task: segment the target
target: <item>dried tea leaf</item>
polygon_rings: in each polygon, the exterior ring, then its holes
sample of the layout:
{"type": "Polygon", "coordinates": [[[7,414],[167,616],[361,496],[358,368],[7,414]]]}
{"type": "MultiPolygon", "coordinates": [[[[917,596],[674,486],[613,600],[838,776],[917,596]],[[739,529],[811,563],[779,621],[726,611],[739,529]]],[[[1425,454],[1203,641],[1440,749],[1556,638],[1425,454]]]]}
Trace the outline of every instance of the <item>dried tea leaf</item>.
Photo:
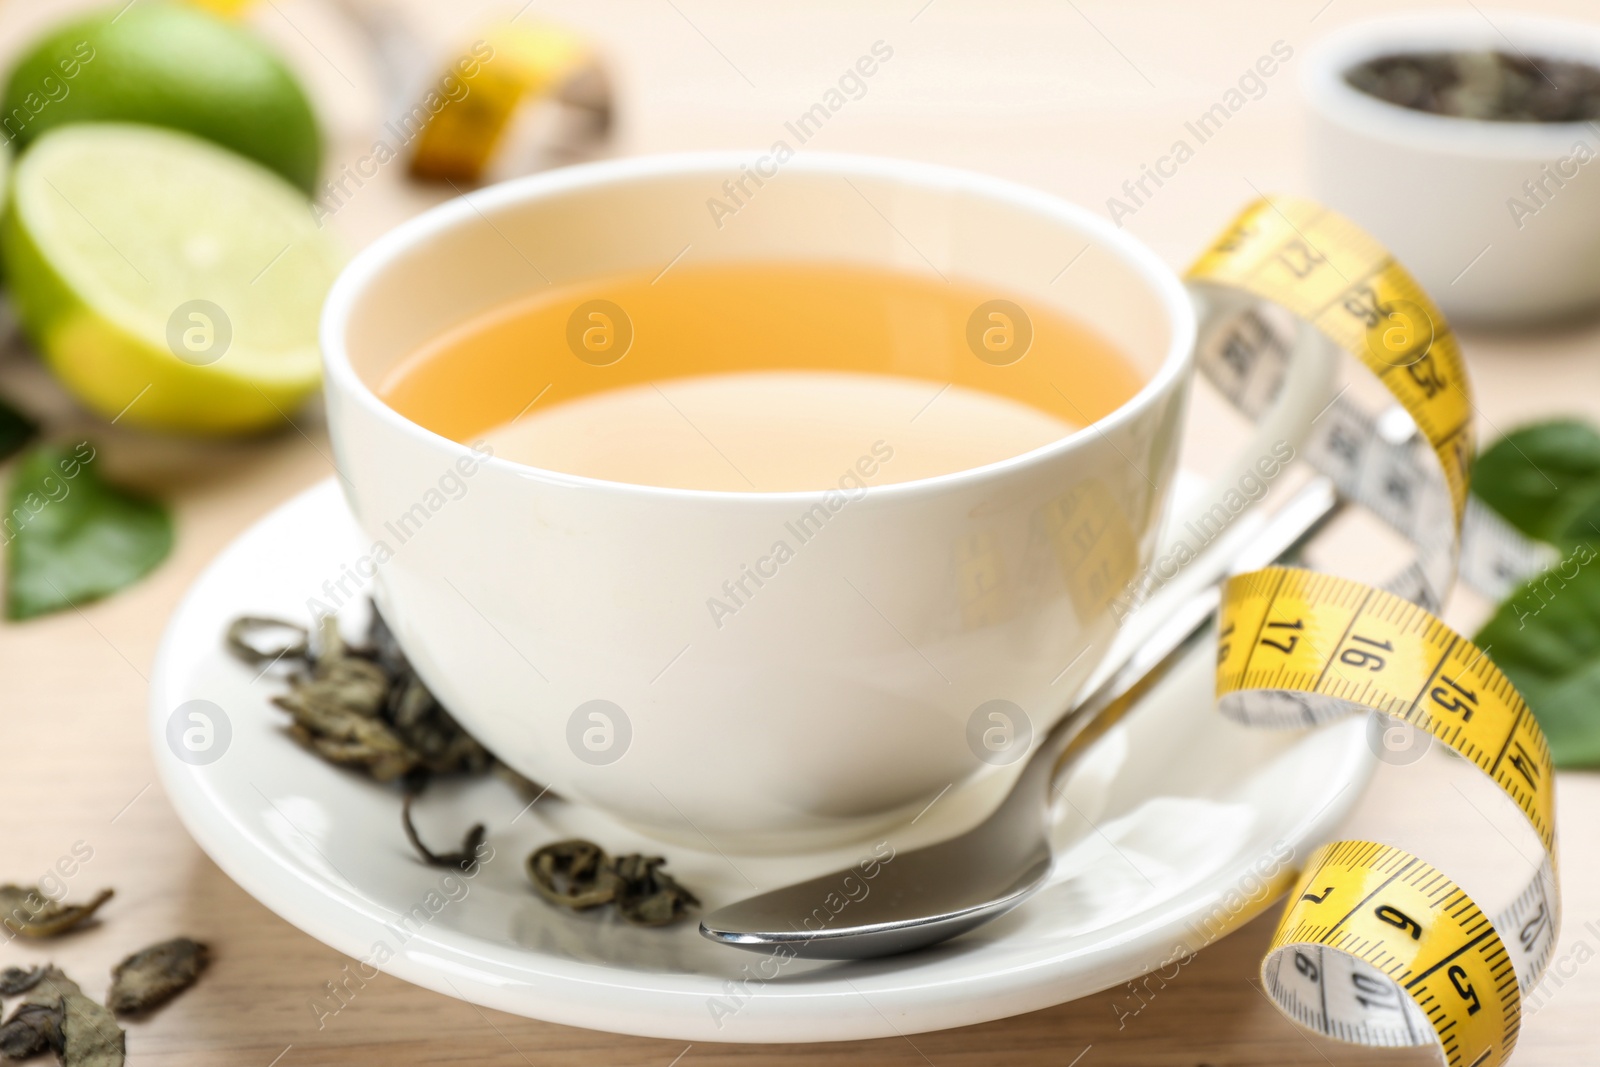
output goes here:
{"type": "Polygon", "coordinates": [[[35,887],[25,887],[8,884],[0,887],[0,924],[18,934],[33,938],[53,937],[68,931],[89,919],[114,894],[111,889],[102,890],[89,904],[77,905],[52,901],[35,887]]]}
{"type": "Polygon", "coordinates": [[[616,903],[619,914],[627,921],[636,925],[657,926],[667,925],[686,917],[690,908],[699,906],[699,900],[663,871],[664,858],[630,854],[615,858],[612,864],[619,883],[616,903]]]}
{"type": "Polygon", "coordinates": [[[283,659],[309,661],[309,632],[306,628],[290,622],[266,617],[244,616],[234,620],[228,627],[225,637],[226,647],[235,657],[252,666],[274,663],[283,659]]]}
{"type": "Polygon", "coordinates": [[[209,950],[207,945],[185,937],[179,937],[150,946],[127,957],[113,969],[113,983],[107,997],[107,1006],[117,1015],[142,1014],[162,1005],[192,985],[209,963],[209,950]]]}
{"type": "Polygon", "coordinates": [[[660,926],[677,922],[701,902],[662,870],[664,858],[632,854],[611,858],[597,845],[579,838],[547,845],[533,853],[526,862],[529,876],[540,896],[550,903],[579,910],[614,902],[622,919],[635,925],[660,926]]]}
{"type": "Polygon", "coordinates": [[[411,844],[425,862],[430,866],[454,868],[470,874],[478,863],[478,851],[486,836],[486,829],[483,823],[475,824],[465,833],[460,851],[445,853],[435,853],[422,842],[415,828],[411,815],[411,804],[418,792],[407,792],[402,803],[402,818],[404,831],[411,844]]]}
{"type": "Polygon", "coordinates": [[[64,1014],[61,998],[57,996],[49,1004],[24,1004],[18,1007],[4,1024],[0,1024],[0,1056],[8,1060],[25,1060],[49,1051],[59,1051],[63,1048],[62,1025],[64,1014]]]}
{"type": "Polygon", "coordinates": [[[23,1000],[0,1027],[0,1056],[13,1060],[23,1060],[51,1051],[61,1052],[64,1047],[64,999],[69,995],[81,995],[80,987],[53,965],[46,964],[29,986],[23,1000]]]}
{"type": "Polygon", "coordinates": [[[290,691],[273,698],[273,703],[291,713],[297,721],[313,731],[344,733],[346,720],[355,719],[371,722],[393,736],[386,723],[375,716],[352,706],[338,693],[303,679],[292,680],[290,691]]]}
{"type": "Polygon", "coordinates": [[[591,908],[609,903],[615,898],[618,887],[617,875],[611,870],[608,855],[598,846],[582,839],[569,839],[544,846],[531,854],[526,863],[527,872],[537,893],[549,903],[578,910],[591,908]]]}
{"type": "Polygon", "coordinates": [[[63,1011],[61,1061],[64,1067],[123,1067],[125,1055],[125,1034],[108,1008],[77,992],[71,992],[62,997],[63,1011]]]}
{"type": "MultiPolygon", "coordinates": [[[[303,746],[332,763],[363,769],[378,782],[394,781],[413,771],[417,764],[415,754],[405,747],[382,722],[346,712],[338,715],[315,717],[315,725],[308,725],[297,712],[295,724],[290,728],[291,736],[303,746]]],[[[283,698],[275,698],[274,703],[295,711],[283,698]]]]}
{"type": "Polygon", "coordinates": [[[390,685],[388,676],[378,664],[349,653],[338,630],[336,619],[330,615],[324,615],[318,627],[318,647],[310,678],[297,680],[294,691],[304,699],[339,707],[370,717],[377,717],[384,708],[390,685]]]}
{"type": "Polygon", "coordinates": [[[0,972],[0,997],[7,997],[19,995],[31,989],[45,974],[45,967],[26,968],[11,966],[0,972]]]}

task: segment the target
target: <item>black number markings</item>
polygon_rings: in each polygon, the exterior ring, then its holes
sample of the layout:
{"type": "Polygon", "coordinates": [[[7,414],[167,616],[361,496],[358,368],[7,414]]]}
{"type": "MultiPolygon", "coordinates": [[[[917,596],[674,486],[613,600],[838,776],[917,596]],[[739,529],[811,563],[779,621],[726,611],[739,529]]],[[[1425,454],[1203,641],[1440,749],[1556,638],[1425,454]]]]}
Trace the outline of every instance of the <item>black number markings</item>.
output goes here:
{"type": "Polygon", "coordinates": [[[1448,676],[1441,674],[1439,677],[1442,684],[1433,688],[1430,692],[1430,697],[1434,703],[1444,711],[1460,714],[1463,722],[1470,722],[1478,702],[1478,696],[1474,690],[1469,690],[1448,676]]]}
{"type": "Polygon", "coordinates": [[[1408,933],[1413,940],[1420,940],[1422,933],[1422,927],[1417,921],[1398,909],[1386,904],[1377,907],[1374,913],[1379,920],[1396,927],[1403,931],[1408,933]]]}
{"type": "MultiPolygon", "coordinates": [[[[1296,646],[1299,639],[1298,634],[1290,634],[1287,639],[1287,644],[1282,643],[1265,636],[1261,638],[1260,644],[1274,648],[1286,654],[1291,654],[1296,646]]],[[[1298,619],[1293,622],[1268,622],[1265,628],[1270,629],[1301,631],[1304,627],[1304,621],[1298,619]]]]}
{"type": "MultiPolygon", "coordinates": [[[[1351,646],[1342,650],[1339,657],[1341,662],[1354,667],[1368,669],[1375,672],[1382,670],[1386,664],[1385,658],[1377,653],[1351,646]]],[[[1353,634],[1350,640],[1362,643],[1389,653],[1393,653],[1393,644],[1388,641],[1381,641],[1353,634]]]]}

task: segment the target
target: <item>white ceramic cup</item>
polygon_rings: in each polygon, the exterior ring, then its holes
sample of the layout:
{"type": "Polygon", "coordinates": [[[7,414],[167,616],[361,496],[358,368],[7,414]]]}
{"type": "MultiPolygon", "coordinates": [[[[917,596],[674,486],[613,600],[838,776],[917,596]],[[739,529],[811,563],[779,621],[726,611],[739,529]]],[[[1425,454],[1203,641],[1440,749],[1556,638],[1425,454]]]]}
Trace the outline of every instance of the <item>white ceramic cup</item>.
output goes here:
{"type": "MultiPolygon", "coordinates": [[[[378,600],[424,680],[470,731],[519,772],[659,836],[723,850],[803,850],[859,837],[914,812],[944,789],[1019,762],[1105,655],[1119,622],[1110,602],[1150,563],[1175,472],[1197,324],[1185,287],[1150,251],[1091,212],[1010,182],[923,164],[806,153],[785,163],[720,229],[706,205],[750,157],[711,153],[630,159],[559,170],[486,189],[411,219],[357,256],[333,288],[323,318],[327,404],[338,469],[357,520],[373,542],[378,600]],[[395,363],[445,330],[546,284],[662,268],[689,253],[698,261],[829,261],[967,278],[1091,324],[1135,362],[1144,387],[1100,422],[1021,456],[948,475],[845,492],[716,492],[618,484],[486,458],[402,418],[373,392],[395,363]],[[794,553],[719,627],[707,601],[784,539],[794,553]],[[806,514],[820,532],[800,543],[793,527],[806,514]]],[[[1268,438],[1304,427],[1326,400],[1327,364],[1296,362],[1268,438]]],[[[562,350],[529,354],[530,359],[575,359],[562,350]]]]}
{"type": "Polygon", "coordinates": [[[1528,123],[1477,121],[1414,111],[1366,95],[1344,81],[1347,70],[1380,56],[1424,52],[1500,51],[1600,65],[1600,27],[1585,23],[1465,10],[1406,14],[1358,23],[1329,36],[1305,56],[1301,81],[1311,113],[1308,148],[1316,197],[1369,230],[1394,253],[1453,322],[1516,323],[1574,315],[1600,307],[1600,136],[1593,123],[1528,123]]]}

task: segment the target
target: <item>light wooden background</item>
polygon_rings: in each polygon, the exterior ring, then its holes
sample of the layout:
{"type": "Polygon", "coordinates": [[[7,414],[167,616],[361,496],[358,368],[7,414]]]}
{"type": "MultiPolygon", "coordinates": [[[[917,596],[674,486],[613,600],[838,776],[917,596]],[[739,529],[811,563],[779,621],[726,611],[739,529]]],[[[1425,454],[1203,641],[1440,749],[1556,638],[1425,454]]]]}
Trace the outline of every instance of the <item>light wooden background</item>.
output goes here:
{"type": "MultiPolygon", "coordinates": [[[[1117,991],[986,1026],[865,1043],[772,1047],[696,1045],[610,1036],[491,1013],[381,976],[320,1033],[308,1003],[344,959],[274,916],[221,874],[185,834],[155,778],[146,743],[146,680],[164,620],[190,581],[224,544],[288,496],[329,474],[324,433],[314,411],[274,436],[246,442],[194,444],[125,432],[80,416],[26,357],[11,350],[0,363],[0,385],[53,414],[61,432],[92,431],[113,470],[170,498],[180,521],[177,551],[155,576],[109,602],[23,625],[0,625],[0,880],[32,881],[80,840],[95,853],[71,883],[76,892],[115,885],[114,921],[48,947],[0,946],[0,965],[54,958],[98,994],[107,964],[134,947],[181,930],[216,944],[219,959],[200,986],[128,1036],[132,1064],[300,1066],[335,1063],[537,1065],[812,1064],[1055,1065],[1169,1067],[1432,1062],[1433,1052],[1368,1053],[1308,1037],[1282,1018],[1253,984],[1271,913],[1210,949],[1120,1030],[1112,1007],[1117,991]]],[[[819,149],[873,152],[957,164],[1021,180],[1098,208],[1278,39],[1299,51],[1325,31],[1392,6],[1375,0],[1055,0],[997,5],[965,0],[743,4],[731,0],[533,1],[529,14],[562,17],[601,40],[614,67],[623,117],[616,152],[767,145],[877,39],[896,54],[811,145],[819,149]]],[[[1293,61],[1127,225],[1178,269],[1257,188],[1304,192],[1302,114],[1293,61]]],[[[1527,1065],[1591,1062],[1600,1007],[1600,937],[1584,927],[1600,918],[1600,783],[1593,774],[1565,774],[1558,785],[1567,924],[1542,1009],[1526,1021],[1516,1062],[1527,1065]]],[[[1600,327],[1584,326],[1543,334],[1465,335],[1487,437],[1521,420],[1564,411],[1600,417],[1600,327]]],[[[380,107],[375,69],[348,25],[324,0],[270,0],[248,17],[289,52],[324,106],[334,164],[363,154],[380,107]]],[[[1495,864],[1496,835],[1454,801],[1444,762],[1383,769],[1348,831],[1495,864]]],[[[333,223],[356,247],[440,195],[406,186],[393,166],[360,190],[333,223]]],[[[471,0],[397,0],[432,51],[472,37],[482,21],[516,11],[471,0]]],[[[64,5],[0,0],[0,50],[8,54],[64,5]]],[[[1582,17],[1592,9],[1571,0],[1521,5],[1582,17]]],[[[1470,627],[1482,605],[1460,604],[1455,621],[1470,627]]],[[[1204,410],[1190,438],[1206,433],[1204,410]]]]}

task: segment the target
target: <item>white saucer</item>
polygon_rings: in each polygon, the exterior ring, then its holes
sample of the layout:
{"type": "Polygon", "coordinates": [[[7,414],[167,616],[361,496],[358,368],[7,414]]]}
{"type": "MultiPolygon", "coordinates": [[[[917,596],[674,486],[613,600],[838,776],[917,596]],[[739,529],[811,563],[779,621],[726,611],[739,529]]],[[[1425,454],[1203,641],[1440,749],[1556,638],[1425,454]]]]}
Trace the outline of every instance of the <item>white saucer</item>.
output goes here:
{"type": "MultiPolygon", "coordinates": [[[[419,830],[436,849],[453,848],[470,822],[487,822],[494,855],[471,879],[418,863],[401,833],[398,794],[310,757],[283,732],[285,716],[267,703],[282,682],[235,663],[220,643],[226,623],[244,612],[307,620],[306,600],[361,550],[338,486],[331,479],[286,503],[240,537],[203,574],[168,624],[151,681],[151,739],[165,789],[193,837],[230,877],[277,914],[341,952],[419,985],[500,1010],[582,1027],[690,1041],[792,1042],[875,1038],[966,1025],[1035,1010],[1125,982],[1253,916],[1268,904],[1261,878],[1283,874],[1330,834],[1357,799],[1373,765],[1359,716],[1310,734],[1248,731],[1212,711],[1210,653],[1194,655],[1088,756],[1068,789],[1056,869],[1048,886],[1012,913],[953,942],[910,957],[846,964],[787,961],[772,978],[773,960],[706,942],[690,921],[672,929],[642,929],[547,907],[529,890],[522,863],[532,849],[560,837],[587,836],[615,853],[637,850],[667,855],[671,872],[698,893],[708,908],[853,862],[872,846],[797,857],[725,855],[654,842],[592,810],[548,797],[531,806],[499,778],[434,786],[417,807],[419,830]],[[195,699],[223,709],[208,765],[185,762],[167,736],[176,708],[195,699]]],[[[899,850],[945,836],[979,818],[983,797],[953,791],[893,838],[899,850]]]]}

